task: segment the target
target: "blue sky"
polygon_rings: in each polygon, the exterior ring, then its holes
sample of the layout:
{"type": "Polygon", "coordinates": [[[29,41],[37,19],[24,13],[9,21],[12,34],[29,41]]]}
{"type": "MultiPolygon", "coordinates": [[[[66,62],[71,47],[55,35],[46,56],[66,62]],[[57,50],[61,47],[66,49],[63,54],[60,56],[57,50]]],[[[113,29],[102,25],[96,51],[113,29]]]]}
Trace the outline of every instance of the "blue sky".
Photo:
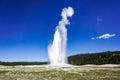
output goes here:
{"type": "Polygon", "coordinates": [[[55,31],[55,29],[60,19],[61,21],[61,17],[60,15],[63,8],[66,7],[70,6],[74,8],[74,14],[71,19],[70,17],[69,19],[71,24],[67,26],[68,31],[67,54],[67,55],[71,55],[83,53],[94,52],[109,51],[120,50],[120,4],[120,0],[50,0],[0,0],[0,61],[46,61],[48,60],[48,56],[47,49],[48,45],[53,39],[53,35],[55,31]]]}

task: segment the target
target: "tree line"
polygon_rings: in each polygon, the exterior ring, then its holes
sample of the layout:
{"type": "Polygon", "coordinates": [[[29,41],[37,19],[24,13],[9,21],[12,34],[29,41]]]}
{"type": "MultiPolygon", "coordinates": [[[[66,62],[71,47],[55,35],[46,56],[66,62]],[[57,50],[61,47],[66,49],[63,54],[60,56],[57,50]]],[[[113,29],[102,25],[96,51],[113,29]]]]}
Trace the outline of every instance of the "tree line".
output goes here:
{"type": "Polygon", "coordinates": [[[68,62],[69,64],[78,65],[93,64],[99,65],[104,64],[120,64],[120,51],[109,51],[105,52],[93,53],[79,54],[71,56],[68,57],[68,62]]]}
{"type": "Polygon", "coordinates": [[[24,65],[40,65],[47,64],[47,62],[0,62],[0,65],[9,66],[24,65]]]}

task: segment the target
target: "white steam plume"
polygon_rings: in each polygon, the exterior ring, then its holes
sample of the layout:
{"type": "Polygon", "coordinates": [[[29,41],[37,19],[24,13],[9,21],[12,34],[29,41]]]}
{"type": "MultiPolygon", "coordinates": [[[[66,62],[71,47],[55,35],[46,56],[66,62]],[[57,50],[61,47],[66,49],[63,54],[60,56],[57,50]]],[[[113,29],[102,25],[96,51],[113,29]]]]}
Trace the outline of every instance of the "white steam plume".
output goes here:
{"type": "Polygon", "coordinates": [[[74,13],[74,11],[72,7],[67,7],[69,8],[63,8],[61,15],[62,17],[61,21],[59,21],[59,23],[57,27],[56,28],[55,34],[54,35],[54,39],[52,43],[53,44],[49,44],[48,49],[48,53],[50,64],[57,65],[67,64],[66,52],[66,48],[67,34],[67,30],[65,26],[69,24],[70,24],[68,19],[67,18],[72,16],[74,13]]]}

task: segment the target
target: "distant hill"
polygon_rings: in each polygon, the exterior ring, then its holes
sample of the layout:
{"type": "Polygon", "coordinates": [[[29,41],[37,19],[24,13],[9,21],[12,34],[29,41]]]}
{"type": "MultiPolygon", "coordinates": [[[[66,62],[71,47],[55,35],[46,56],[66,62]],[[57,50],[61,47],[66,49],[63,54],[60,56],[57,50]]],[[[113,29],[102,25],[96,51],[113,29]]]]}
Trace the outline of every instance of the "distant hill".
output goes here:
{"type": "Polygon", "coordinates": [[[109,51],[105,52],[93,53],[81,54],[70,56],[69,55],[68,59],[69,64],[77,65],[92,64],[100,65],[103,64],[120,64],[120,51],[114,51],[110,52],[112,51],[109,51]]]}

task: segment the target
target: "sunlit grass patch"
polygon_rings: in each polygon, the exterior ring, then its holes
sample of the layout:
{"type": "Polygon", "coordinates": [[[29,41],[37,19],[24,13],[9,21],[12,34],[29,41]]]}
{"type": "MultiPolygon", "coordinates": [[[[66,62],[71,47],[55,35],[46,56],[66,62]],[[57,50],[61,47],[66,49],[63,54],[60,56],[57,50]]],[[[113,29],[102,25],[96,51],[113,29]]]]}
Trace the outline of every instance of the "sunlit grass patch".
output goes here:
{"type": "Polygon", "coordinates": [[[107,67],[103,68],[104,67],[99,68],[98,66],[98,69],[96,65],[96,67],[89,66],[91,67],[87,66],[87,67],[82,66],[78,66],[80,67],[74,67],[58,68],[49,68],[48,70],[48,67],[36,67],[30,68],[32,67],[28,68],[30,67],[26,68],[26,67],[24,68],[16,67],[12,69],[6,69],[8,70],[1,69],[0,72],[0,80],[119,80],[120,78],[120,68],[108,68],[110,67],[106,68],[107,67]]]}

